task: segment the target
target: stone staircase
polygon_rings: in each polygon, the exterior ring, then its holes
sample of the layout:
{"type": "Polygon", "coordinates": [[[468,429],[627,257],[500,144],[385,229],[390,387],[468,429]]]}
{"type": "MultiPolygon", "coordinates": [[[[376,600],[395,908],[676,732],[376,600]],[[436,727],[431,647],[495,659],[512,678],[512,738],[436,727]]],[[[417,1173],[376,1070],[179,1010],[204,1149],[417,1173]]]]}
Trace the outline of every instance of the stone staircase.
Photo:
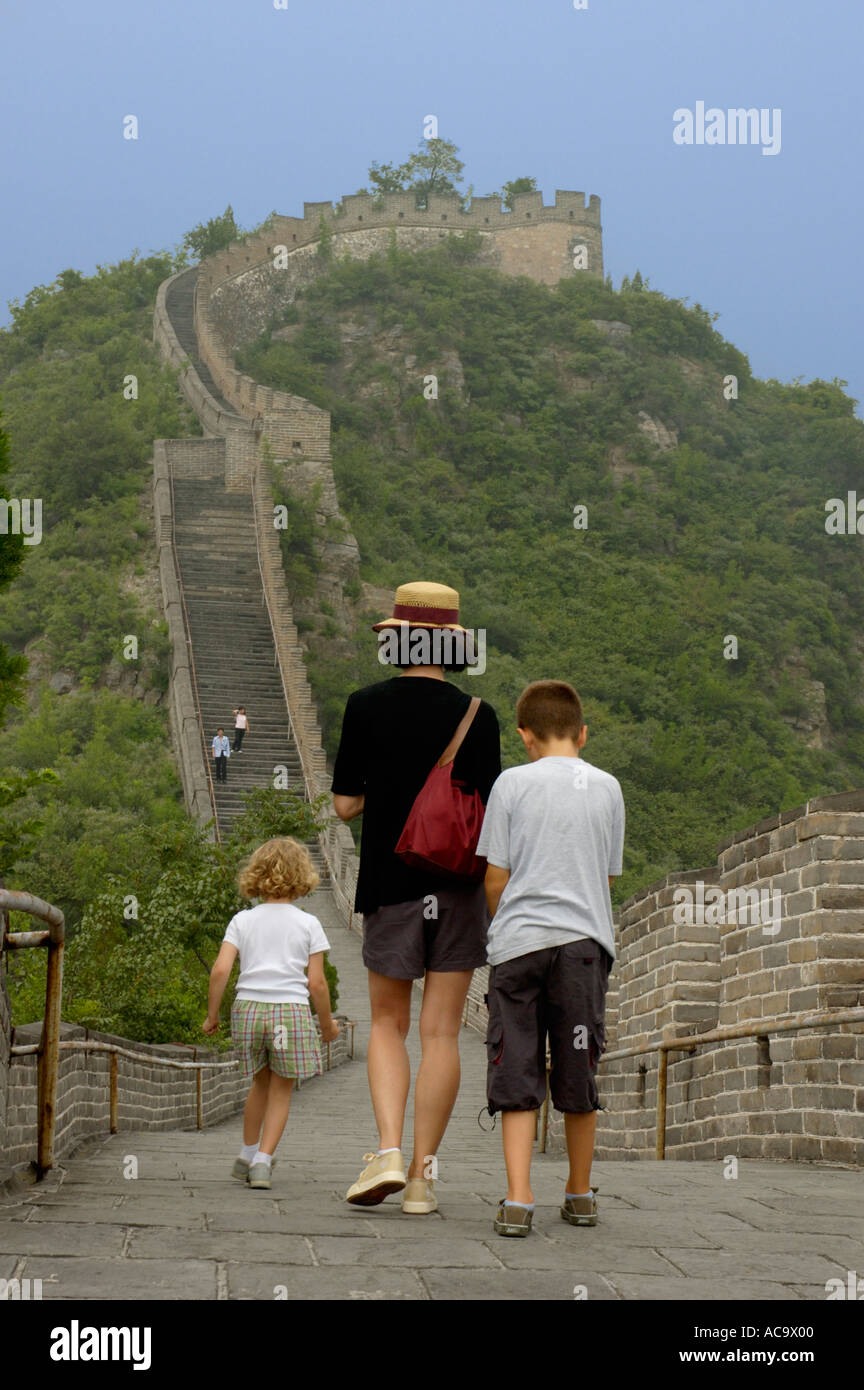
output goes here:
{"type": "Polygon", "coordinates": [[[202,383],[220,408],[228,413],[233,413],[233,408],[222,396],[206,364],[199,355],[197,335],[194,320],[194,297],[198,268],[194,267],[175,279],[168,288],[166,299],[166,308],[180,345],[191,361],[202,383]]]}
{"type": "MultiPolygon", "coordinates": [[[[250,494],[226,492],[220,478],[174,477],[175,542],[188,619],[209,767],[214,770],[209,748],[220,725],[233,743],[233,708],[245,705],[250,725],[241,751],[229,758],[227,783],[214,783],[218,828],[223,838],[242,809],[241,792],[254,788],[272,786],[276,768],[287,767],[289,787],[301,795],[305,794],[300,755],[293,738],[260,578],[250,494]]],[[[323,874],[323,857],[317,844],[309,847],[319,872],[323,874]]]]}

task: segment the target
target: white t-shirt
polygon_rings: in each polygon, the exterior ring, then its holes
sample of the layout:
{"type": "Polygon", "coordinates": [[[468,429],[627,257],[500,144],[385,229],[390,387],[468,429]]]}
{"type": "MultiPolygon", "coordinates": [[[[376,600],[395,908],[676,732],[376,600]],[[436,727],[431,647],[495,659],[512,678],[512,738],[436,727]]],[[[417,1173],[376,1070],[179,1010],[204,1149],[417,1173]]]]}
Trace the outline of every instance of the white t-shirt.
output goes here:
{"type": "Polygon", "coordinates": [[[247,726],[247,717],[245,713],[238,713],[235,717],[235,728],[241,728],[245,729],[247,726]]]}
{"type": "Polygon", "coordinates": [[[511,872],[488,932],[487,957],[492,966],[531,952],[587,937],[596,940],[615,958],[612,908],[607,876],[621,874],[625,816],[623,797],[617,779],[579,757],[550,756],[504,771],[492,786],[477,851],[493,865],[511,872]]]}
{"type": "Polygon", "coordinates": [[[223,940],[237,947],[241,969],[235,998],[263,1002],[287,1002],[308,1003],[309,993],[304,971],[312,954],[330,949],[330,944],[317,917],[301,910],[293,903],[267,902],[237,913],[229,922],[223,940]]]}

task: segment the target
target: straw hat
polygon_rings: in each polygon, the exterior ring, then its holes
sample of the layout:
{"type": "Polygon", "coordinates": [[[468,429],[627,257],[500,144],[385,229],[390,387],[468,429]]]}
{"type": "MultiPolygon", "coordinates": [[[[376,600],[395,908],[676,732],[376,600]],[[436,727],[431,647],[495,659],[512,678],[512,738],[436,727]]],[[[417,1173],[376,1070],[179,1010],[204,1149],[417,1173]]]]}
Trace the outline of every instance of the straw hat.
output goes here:
{"type": "Polygon", "coordinates": [[[379,631],[388,628],[401,628],[406,622],[412,627],[449,630],[460,632],[467,630],[459,624],[459,593],[446,585],[422,581],[416,581],[399,586],[396,592],[392,616],[374,625],[372,630],[379,631]]]}

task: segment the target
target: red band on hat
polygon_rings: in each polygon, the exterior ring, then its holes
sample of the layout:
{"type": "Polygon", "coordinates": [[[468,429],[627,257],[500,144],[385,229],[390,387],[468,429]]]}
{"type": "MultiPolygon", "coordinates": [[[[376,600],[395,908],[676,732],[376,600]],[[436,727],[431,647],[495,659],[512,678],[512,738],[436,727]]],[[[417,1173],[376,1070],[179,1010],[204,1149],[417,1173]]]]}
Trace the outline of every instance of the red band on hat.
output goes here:
{"type": "Polygon", "coordinates": [[[392,615],[394,619],[411,622],[452,623],[458,623],[459,609],[446,609],[434,607],[425,607],[395,603],[392,615]]]}

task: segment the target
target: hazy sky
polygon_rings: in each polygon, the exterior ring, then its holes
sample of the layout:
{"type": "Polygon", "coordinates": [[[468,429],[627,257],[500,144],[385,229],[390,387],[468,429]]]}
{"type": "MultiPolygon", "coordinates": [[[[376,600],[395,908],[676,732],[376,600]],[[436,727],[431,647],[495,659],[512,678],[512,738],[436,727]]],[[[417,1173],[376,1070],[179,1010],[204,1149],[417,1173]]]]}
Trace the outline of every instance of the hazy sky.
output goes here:
{"type": "Polygon", "coordinates": [[[176,245],[187,229],[233,205],[238,222],[249,227],[272,211],[302,216],[303,201],[335,200],[365,184],[371,160],[401,162],[417,146],[426,114],[437,115],[440,136],[456,142],[477,195],[530,173],[551,203],[556,187],[594,192],[602,198],[606,268],[616,283],[638,267],[654,287],[719,312],[718,328],[745,353],[760,376],[845,378],[854,397],[864,399],[861,341],[862,176],[861,69],[864,8],[858,0],[591,0],[580,10],[572,0],[317,0],[190,0],[5,0],[0,20],[0,108],[3,214],[0,224],[0,304],[22,296],[69,266],[88,272],[129,255],[176,245]],[[675,144],[673,113],[708,107],[780,110],[780,153],[763,155],[761,145],[675,144]],[[140,139],[125,141],[121,122],[131,113],[140,119],[140,139]]]}

